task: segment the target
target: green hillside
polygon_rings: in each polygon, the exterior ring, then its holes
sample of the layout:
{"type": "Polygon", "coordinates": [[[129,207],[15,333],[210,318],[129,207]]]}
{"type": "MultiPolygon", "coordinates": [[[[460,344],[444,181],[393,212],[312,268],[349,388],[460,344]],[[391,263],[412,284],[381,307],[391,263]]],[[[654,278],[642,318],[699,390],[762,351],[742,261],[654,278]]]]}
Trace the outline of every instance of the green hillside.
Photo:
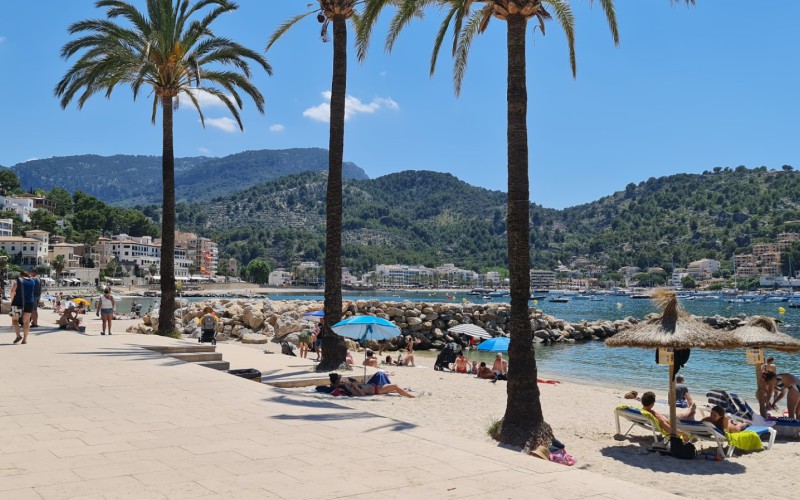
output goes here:
{"type": "MultiPolygon", "coordinates": [[[[30,161],[10,167],[18,174],[23,189],[33,188],[47,190],[58,186],[72,192],[81,190],[108,203],[123,205],[158,203],[161,199],[161,158],[157,156],[118,155],[107,157],[92,155],[83,155],[30,161]]],[[[248,151],[219,158],[199,157],[175,158],[176,198],[180,201],[204,201],[220,195],[230,193],[285,176],[308,171],[322,171],[328,169],[328,151],[320,148],[248,151]]],[[[343,174],[345,179],[368,179],[367,175],[355,164],[346,162],[343,166],[343,174]]]]}
{"type": "MultiPolygon", "coordinates": [[[[785,222],[800,220],[800,174],[790,170],[773,171],[740,167],[697,174],[680,174],[628,185],[624,190],[597,201],[559,211],[532,205],[532,266],[553,269],[559,260],[566,264],[572,256],[581,256],[614,270],[626,265],[673,267],[707,256],[728,262],[735,251],[745,251],[755,242],[772,240],[781,231],[794,229],[785,222]]],[[[506,266],[505,194],[469,185],[448,174],[423,171],[405,171],[370,180],[345,182],[344,194],[344,264],[359,272],[372,269],[376,263],[397,263],[435,265],[447,262],[477,270],[506,266]]],[[[287,266],[302,260],[324,261],[325,174],[306,173],[259,185],[232,195],[214,198],[210,203],[179,205],[178,225],[216,238],[222,244],[222,254],[246,263],[257,257],[265,257],[276,266],[287,266]]]]}

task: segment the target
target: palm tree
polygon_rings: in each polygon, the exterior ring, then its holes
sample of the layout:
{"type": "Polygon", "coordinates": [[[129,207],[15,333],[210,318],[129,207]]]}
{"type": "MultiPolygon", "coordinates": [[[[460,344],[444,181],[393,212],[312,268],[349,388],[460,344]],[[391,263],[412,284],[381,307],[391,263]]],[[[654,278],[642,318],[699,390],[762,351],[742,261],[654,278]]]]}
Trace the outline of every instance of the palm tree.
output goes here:
{"type": "Polygon", "coordinates": [[[141,12],[128,2],[121,0],[97,0],[96,8],[106,8],[106,19],[95,19],[76,22],[69,27],[69,34],[81,36],[62,47],[61,55],[66,59],[83,52],[56,87],[55,92],[63,109],[75,98],[80,109],[92,95],[102,92],[107,98],[119,84],[130,85],[135,100],[143,87],[151,89],[153,97],[152,122],[156,123],[157,110],[161,106],[163,135],[162,164],[163,197],[161,259],[161,301],[158,332],[169,335],[174,329],[174,307],[175,285],[174,271],[175,219],[173,128],[173,110],[178,108],[180,98],[187,99],[197,110],[204,127],[204,117],[197,96],[206,93],[222,101],[243,130],[239,112],[243,105],[240,92],[250,95],[260,113],[264,113],[264,98],[251,81],[250,60],[271,74],[271,67],[262,55],[228,39],[215,36],[210,25],[222,14],[235,11],[239,6],[228,0],[147,0],[145,12],[141,12]],[[192,20],[193,16],[206,8],[212,8],[200,20],[192,20]],[[117,24],[116,19],[127,20],[127,25],[117,24]]]}
{"type": "MultiPolygon", "coordinates": [[[[307,5],[312,9],[288,20],[279,26],[271,36],[266,47],[267,52],[279,38],[298,22],[315,13],[317,21],[322,24],[321,37],[324,42],[329,41],[328,26],[333,23],[333,68],[330,105],[329,162],[326,203],[326,243],[324,309],[325,314],[321,336],[322,346],[322,362],[317,365],[317,371],[327,371],[347,367],[345,362],[347,349],[343,339],[332,332],[331,326],[341,320],[342,312],[341,277],[342,215],[342,170],[345,124],[345,106],[347,75],[347,21],[357,24],[357,7],[366,5],[368,9],[373,0],[318,0],[307,5]]],[[[382,4],[396,4],[399,0],[384,0],[382,4]]],[[[359,47],[368,45],[364,40],[356,40],[359,47]]]]}
{"type": "MultiPolygon", "coordinates": [[[[508,203],[507,230],[511,304],[509,362],[506,412],[494,437],[502,442],[527,448],[549,443],[553,433],[544,419],[540,400],[529,313],[530,279],[530,208],[528,155],[526,65],[526,32],[528,20],[533,19],[538,23],[536,27],[545,33],[545,23],[555,17],[566,35],[572,72],[576,73],[574,42],[574,19],[569,0],[405,0],[390,25],[385,48],[390,51],[401,30],[422,7],[440,6],[446,13],[435,40],[430,70],[433,75],[441,46],[452,24],[453,37],[452,50],[454,59],[453,76],[456,95],[460,93],[470,47],[475,35],[483,33],[493,17],[505,21],[507,26],[507,104],[508,203]]],[[[613,0],[599,0],[608,21],[614,42],[619,43],[613,0]]],[[[364,25],[374,21],[365,15],[364,25]]]]}
{"type": "Polygon", "coordinates": [[[52,268],[56,271],[56,278],[60,277],[61,274],[66,266],[66,263],[64,255],[57,255],[54,259],[52,264],[52,268]]]}
{"type": "MultiPolygon", "coordinates": [[[[543,35],[546,23],[555,17],[566,35],[572,74],[576,77],[576,63],[574,45],[575,23],[569,0],[404,0],[391,23],[386,41],[387,52],[391,50],[401,30],[426,7],[435,6],[444,10],[446,14],[435,39],[430,65],[431,76],[435,69],[439,52],[451,25],[453,33],[452,52],[454,58],[453,78],[456,95],[460,93],[470,47],[475,35],[483,33],[493,17],[505,21],[507,26],[507,104],[508,205],[507,232],[511,304],[509,362],[506,412],[494,437],[502,442],[530,449],[542,444],[549,444],[553,432],[544,420],[540,400],[528,305],[530,290],[530,208],[527,135],[526,32],[528,20],[535,19],[543,35]],[[472,5],[481,6],[471,12],[472,5]]],[[[613,0],[598,0],[607,19],[614,43],[620,43],[613,0]]],[[[362,30],[369,31],[381,6],[377,5],[362,18],[362,30]]],[[[692,5],[695,0],[683,0],[692,5]]],[[[681,0],[669,0],[675,4],[681,0]]]]}

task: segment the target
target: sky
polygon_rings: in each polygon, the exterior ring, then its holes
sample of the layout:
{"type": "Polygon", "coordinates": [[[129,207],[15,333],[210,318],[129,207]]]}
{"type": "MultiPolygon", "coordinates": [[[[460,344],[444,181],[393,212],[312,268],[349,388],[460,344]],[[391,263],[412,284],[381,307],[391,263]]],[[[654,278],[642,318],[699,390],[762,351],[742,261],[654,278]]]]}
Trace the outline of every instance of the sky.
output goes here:
{"type": "MultiPolygon", "coordinates": [[[[673,5],[667,0],[616,0],[621,45],[615,48],[601,9],[586,0],[572,2],[576,17],[577,80],[571,77],[565,38],[556,23],[550,23],[544,37],[538,30],[527,38],[531,201],[555,209],[592,201],[623,189],[629,183],[677,173],[698,173],[719,166],[780,168],[784,163],[800,168],[800,92],[800,34],[795,25],[800,15],[800,2],[789,0],[758,2],[739,0],[698,0],[696,7],[673,5]]],[[[474,41],[461,96],[453,94],[450,53],[444,48],[434,77],[429,76],[429,57],[442,14],[434,9],[403,31],[390,55],[382,47],[392,9],[382,15],[366,62],[357,63],[350,30],[345,160],[357,163],[371,178],[405,170],[431,170],[450,173],[473,185],[506,192],[505,22],[496,20],[474,41]]],[[[66,29],[72,22],[105,15],[91,0],[40,0],[36,2],[5,2],[0,28],[0,165],[11,166],[31,159],[84,154],[126,154],[161,155],[161,128],[150,123],[151,102],[145,93],[135,103],[128,89],[116,89],[109,100],[96,95],[80,110],[73,104],[63,111],[52,91],[73,61],[64,61],[58,53],[70,38],[66,29]]],[[[222,156],[247,150],[328,147],[327,109],[331,78],[332,44],[320,41],[320,27],[313,15],[294,27],[265,54],[275,72],[271,78],[259,69],[253,79],[267,100],[264,116],[247,100],[242,114],[245,130],[241,133],[222,107],[207,99],[205,129],[191,105],[182,106],[175,116],[175,156],[222,156]]],[[[214,25],[216,35],[228,37],[262,52],[270,35],[282,21],[307,10],[311,0],[239,0],[239,11],[222,16],[214,25]]]]}

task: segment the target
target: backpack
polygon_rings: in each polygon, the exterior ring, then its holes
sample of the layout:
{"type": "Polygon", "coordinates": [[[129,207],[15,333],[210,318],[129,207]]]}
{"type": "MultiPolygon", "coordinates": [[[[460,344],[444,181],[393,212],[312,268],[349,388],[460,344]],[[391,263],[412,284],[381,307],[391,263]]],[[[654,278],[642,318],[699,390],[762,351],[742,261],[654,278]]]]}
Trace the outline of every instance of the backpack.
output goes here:
{"type": "Polygon", "coordinates": [[[685,443],[678,437],[674,436],[670,438],[670,452],[671,456],[681,459],[694,459],[696,456],[696,447],[691,443],[685,443]]]}
{"type": "Polygon", "coordinates": [[[204,330],[214,330],[216,327],[217,321],[215,317],[211,314],[207,314],[202,317],[201,328],[204,330]]]}

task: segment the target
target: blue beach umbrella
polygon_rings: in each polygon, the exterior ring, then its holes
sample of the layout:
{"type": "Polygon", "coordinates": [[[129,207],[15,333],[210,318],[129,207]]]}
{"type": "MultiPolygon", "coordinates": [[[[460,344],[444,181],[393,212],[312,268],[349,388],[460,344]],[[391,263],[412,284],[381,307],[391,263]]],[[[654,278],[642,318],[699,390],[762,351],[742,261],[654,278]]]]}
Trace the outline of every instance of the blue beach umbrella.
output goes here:
{"type": "Polygon", "coordinates": [[[316,311],[313,311],[303,314],[303,319],[313,321],[320,321],[318,320],[324,317],[324,311],[320,310],[316,311]]]}
{"type": "MultiPolygon", "coordinates": [[[[344,320],[332,326],[333,332],[340,336],[356,340],[360,342],[364,342],[368,340],[385,340],[399,336],[401,332],[399,328],[393,323],[385,319],[373,316],[361,315],[363,316],[354,316],[344,320]]],[[[364,365],[364,379],[366,382],[366,362],[364,365]]],[[[365,361],[366,359],[366,349],[365,351],[365,361]]]]}
{"type": "Polygon", "coordinates": [[[393,323],[380,317],[361,315],[363,316],[354,316],[344,320],[332,326],[332,330],[338,335],[359,341],[376,340],[384,340],[396,337],[400,335],[400,329],[393,323]]]}
{"type": "Polygon", "coordinates": [[[486,340],[479,345],[478,348],[479,351],[488,352],[508,352],[510,338],[506,337],[497,337],[490,339],[486,340]]]}

